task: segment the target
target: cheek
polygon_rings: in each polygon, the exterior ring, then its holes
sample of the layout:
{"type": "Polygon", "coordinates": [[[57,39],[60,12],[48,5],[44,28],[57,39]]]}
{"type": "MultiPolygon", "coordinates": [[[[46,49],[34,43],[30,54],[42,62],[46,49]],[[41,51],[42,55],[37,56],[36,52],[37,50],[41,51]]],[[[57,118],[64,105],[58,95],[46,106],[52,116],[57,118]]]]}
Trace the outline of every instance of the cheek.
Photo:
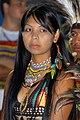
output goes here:
{"type": "Polygon", "coordinates": [[[44,44],[50,46],[52,46],[53,41],[53,37],[47,36],[48,37],[44,38],[44,44]]]}
{"type": "Polygon", "coordinates": [[[18,18],[22,18],[23,14],[23,13],[20,8],[15,7],[15,8],[12,9],[12,13],[14,17],[18,18]]]}
{"type": "Polygon", "coordinates": [[[27,50],[29,46],[28,44],[29,44],[27,40],[23,40],[24,45],[27,50]]]}
{"type": "Polygon", "coordinates": [[[27,49],[29,43],[27,39],[25,38],[27,37],[23,37],[23,42],[26,49],[27,49]]]}
{"type": "Polygon", "coordinates": [[[51,38],[47,38],[49,39],[44,39],[43,43],[42,44],[43,48],[48,50],[49,49],[50,49],[53,43],[53,39],[51,38]],[[44,48],[44,46],[45,46],[45,47],[44,48]]]}
{"type": "Polygon", "coordinates": [[[73,37],[72,40],[72,45],[74,45],[76,41],[74,40],[77,38],[73,37]]]}

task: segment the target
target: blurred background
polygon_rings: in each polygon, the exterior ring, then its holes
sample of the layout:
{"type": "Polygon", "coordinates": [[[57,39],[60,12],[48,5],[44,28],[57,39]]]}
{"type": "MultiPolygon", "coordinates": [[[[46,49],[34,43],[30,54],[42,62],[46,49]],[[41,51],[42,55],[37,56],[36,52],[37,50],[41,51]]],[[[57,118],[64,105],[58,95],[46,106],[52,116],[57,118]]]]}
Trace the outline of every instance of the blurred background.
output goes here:
{"type": "Polygon", "coordinates": [[[0,1],[0,25],[2,25],[3,17],[1,11],[1,0],[0,1]]]}

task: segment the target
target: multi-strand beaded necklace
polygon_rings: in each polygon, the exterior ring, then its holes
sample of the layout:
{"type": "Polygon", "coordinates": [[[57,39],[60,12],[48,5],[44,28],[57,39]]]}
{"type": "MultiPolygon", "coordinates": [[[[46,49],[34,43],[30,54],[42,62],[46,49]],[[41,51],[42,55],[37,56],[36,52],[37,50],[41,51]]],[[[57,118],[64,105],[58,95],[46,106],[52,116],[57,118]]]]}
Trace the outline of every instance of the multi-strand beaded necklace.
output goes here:
{"type": "Polygon", "coordinates": [[[44,71],[48,69],[49,69],[51,62],[51,57],[49,57],[49,58],[41,63],[37,64],[39,63],[35,64],[33,64],[35,63],[31,60],[28,66],[25,77],[25,85],[29,87],[30,87],[35,83],[39,81],[43,71],[44,71]]]}

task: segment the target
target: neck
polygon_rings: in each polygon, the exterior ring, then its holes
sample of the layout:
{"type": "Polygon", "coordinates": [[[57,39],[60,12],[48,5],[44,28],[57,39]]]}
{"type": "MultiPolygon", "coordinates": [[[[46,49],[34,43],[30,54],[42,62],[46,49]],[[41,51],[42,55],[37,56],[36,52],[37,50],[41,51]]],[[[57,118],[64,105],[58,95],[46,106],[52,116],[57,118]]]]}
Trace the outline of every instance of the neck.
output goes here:
{"type": "Polygon", "coordinates": [[[49,55],[43,54],[45,55],[32,55],[32,60],[35,64],[39,63],[38,64],[42,62],[47,60],[48,58],[49,60],[50,54],[49,55]]]}
{"type": "Polygon", "coordinates": [[[12,31],[18,31],[20,26],[19,27],[19,23],[13,22],[8,19],[4,19],[2,26],[4,28],[7,30],[12,31]]]}

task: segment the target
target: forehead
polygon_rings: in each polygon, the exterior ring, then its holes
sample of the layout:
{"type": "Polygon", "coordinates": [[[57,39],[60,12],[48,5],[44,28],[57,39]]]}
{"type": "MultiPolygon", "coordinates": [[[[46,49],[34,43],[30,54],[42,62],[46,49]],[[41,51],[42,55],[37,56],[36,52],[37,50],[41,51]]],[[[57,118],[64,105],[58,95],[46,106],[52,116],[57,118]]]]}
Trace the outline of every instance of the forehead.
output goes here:
{"type": "Polygon", "coordinates": [[[72,31],[80,33],[80,28],[73,28],[72,31]]]}
{"type": "Polygon", "coordinates": [[[27,2],[29,0],[11,0],[11,2],[27,2]]]}
{"type": "Polygon", "coordinates": [[[26,23],[30,24],[28,23],[33,24],[35,23],[40,24],[37,18],[35,16],[35,19],[32,15],[30,16],[29,17],[26,22],[26,23]]]}

